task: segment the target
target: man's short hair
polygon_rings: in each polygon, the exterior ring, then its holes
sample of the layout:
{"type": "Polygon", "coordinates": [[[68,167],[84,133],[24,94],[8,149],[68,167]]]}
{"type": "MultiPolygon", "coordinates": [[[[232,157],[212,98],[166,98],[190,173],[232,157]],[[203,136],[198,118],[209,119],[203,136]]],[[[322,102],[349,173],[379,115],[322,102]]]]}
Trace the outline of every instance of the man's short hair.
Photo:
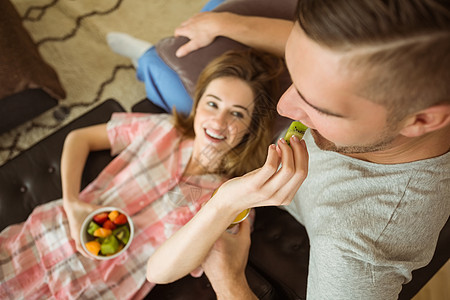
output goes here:
{"type": "Polygon", "coordinates": [[[354,75],[360,81],[359,93],[366,98],[387,107],[391,118],[399,119],[409,114],[439,103],[450,103],[450,2],[441,0],[305,0],[300,0],[296,14],[298,22],[308,37],[321,45],[344,54],[347,71],[354,75]]]}

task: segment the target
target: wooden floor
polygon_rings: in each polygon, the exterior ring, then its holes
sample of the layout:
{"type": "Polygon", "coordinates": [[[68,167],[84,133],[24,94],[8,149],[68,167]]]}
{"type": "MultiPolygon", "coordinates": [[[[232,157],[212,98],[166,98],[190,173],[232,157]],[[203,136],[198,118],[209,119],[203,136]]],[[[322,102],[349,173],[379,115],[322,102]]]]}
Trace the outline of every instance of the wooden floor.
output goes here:
{"type": "Polygon", "coordinates": [[[412,300],[450,300],[450,261],[448,261],[423,288],[419,292],[412,300]]]}

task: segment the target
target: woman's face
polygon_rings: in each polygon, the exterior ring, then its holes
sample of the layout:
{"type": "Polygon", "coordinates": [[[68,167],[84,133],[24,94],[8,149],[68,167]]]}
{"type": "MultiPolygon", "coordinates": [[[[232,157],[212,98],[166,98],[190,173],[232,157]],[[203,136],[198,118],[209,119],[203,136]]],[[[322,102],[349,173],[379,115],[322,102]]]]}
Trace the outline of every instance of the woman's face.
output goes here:
{"type": "Polygon", "coordinates": [[[254,96],[252,90],[246,82],[240,79],[233,77],[224,77],[215,79],[209,83],[198,103],[194,123],[195,139],[193,157],[200,162],[206,167],[216,166],[220,159],[225,154],[240,143],[243,137],[248,133],[248,129],[250,125],[254,108],[254,96]]]}

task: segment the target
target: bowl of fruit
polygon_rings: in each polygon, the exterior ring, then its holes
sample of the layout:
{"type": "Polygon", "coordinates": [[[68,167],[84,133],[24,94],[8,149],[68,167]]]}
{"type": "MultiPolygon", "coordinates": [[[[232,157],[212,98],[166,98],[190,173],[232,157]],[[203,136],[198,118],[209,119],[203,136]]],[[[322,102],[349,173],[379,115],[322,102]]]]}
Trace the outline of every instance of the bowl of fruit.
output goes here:
{"type": "Polygon", "coordinates": [[[114,258],[123,253],[130,245],[134,235],[134,227],[131,218],[121,209],[113,207],[103,207],[96,210],[87,216],[82,225],[80,233],[80,239],[83,249],[93,258],[101,260],[106,260],[114,258]]]}

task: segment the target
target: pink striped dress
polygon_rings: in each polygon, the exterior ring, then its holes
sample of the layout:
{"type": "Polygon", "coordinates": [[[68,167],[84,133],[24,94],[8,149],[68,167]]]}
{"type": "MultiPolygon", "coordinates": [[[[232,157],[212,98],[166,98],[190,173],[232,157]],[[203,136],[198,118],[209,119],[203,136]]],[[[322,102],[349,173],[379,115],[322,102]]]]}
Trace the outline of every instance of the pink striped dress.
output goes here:
{"type": "Polygon", "coordinates": [[[204,202],[210,198],[213,191],[223,182],[224,178],[218,175],[182,176],[192,153],[193,141],[186,139],[174,128],[169,115],[157,115],[120,113],[113,116],[107,127],[113,155],[120,153],[80,195],[81,200],[105,206],[115,206],[124,209],[131,217],[135,226],[135,236],[128,250],[123,254],[112,260],[104,261],[91,260],[77,253],[73,241],[70,237],[67,218],[62,205],[62,199],[38,206],[24,223],[10,226],[0,233],[0,299],[140,299],[146,295],[154,285],[146,281],[146,262],[158,246],[192,218],[204,202]]]}

